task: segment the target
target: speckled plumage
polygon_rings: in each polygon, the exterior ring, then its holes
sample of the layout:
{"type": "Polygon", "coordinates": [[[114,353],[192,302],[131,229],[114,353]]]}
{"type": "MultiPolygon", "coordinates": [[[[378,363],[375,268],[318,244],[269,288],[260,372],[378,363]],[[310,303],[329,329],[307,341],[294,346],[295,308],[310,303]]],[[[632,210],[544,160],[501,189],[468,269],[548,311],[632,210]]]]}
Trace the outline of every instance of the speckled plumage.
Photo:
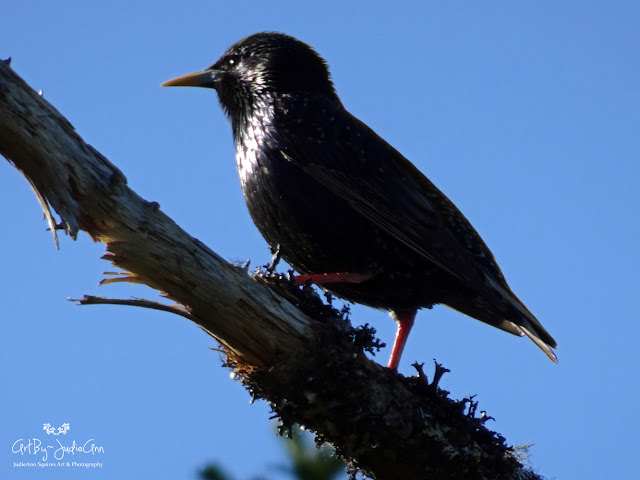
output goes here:
{"type": "Polygon", "coordinates": [[[188,76],[191,83],[167,82],[168,85],[192,85],[216,88],[223,108],[231,120],[236,147],[236,160],[243,192],[254,223],[271,246],[280,245],[281,256],[299,272],[305,274],[352,272],[370,276],[368,280],[358,283],[330,283],[322,287],[345,299],[398,313],[409,312],[436,304],[445,304],[472,317],[516,335],[526,334],[554,361],[555,341],[509,288],[491,252],[475,230],[454,204],[411,163],[367,126],[345,110],[335,91],[325,62],[311,47],[291,37],[276,33],[260,33],[245,38],[230,47],[220,59],[205,71],[188,76]]]}

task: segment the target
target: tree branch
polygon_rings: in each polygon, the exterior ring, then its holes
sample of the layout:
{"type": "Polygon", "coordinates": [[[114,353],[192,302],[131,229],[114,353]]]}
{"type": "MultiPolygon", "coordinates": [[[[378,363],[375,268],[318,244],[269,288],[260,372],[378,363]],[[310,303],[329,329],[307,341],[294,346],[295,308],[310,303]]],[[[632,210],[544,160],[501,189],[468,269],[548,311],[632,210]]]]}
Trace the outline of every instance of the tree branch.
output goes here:
{"type": "Polygon", "coordinates": [[[147,301],[108,301],[168,310],[189,318],[218,341],[237,375],[253,396],[267,400],[281,420],[284,431],[296,422],[317,433],[318,441],[329,441],[354,467],[377,479],[415,478],[480,479],[536,479],[540,477],[524,469],[502,437],[484,428],[485,418],[475,418],[476,404],[469,399],[453,401],[434,382],[429,386],[424,375],[406,378],[367,359],[363,351],[377,347],[369,328],[353,329],[342,313],[324,304],[309,286],[301,290],[271,271],[250,277],[243,268],[229,264],[167,217],[155,202],[147,202],[130,189],[123,173],[83,140],[65,118],[12,71],[7,63],[0,62],[0,153],[22,172],[36,193],[53,230],[62,229],[75,239],[80,229],[107,246],[104,258],[129,273],[125,277],[107,281],[131,281],[148,285],[179,305],[169,306],[147,301]],[[61,223],[56,226],[50,208],[59,214],[61,223]]]}

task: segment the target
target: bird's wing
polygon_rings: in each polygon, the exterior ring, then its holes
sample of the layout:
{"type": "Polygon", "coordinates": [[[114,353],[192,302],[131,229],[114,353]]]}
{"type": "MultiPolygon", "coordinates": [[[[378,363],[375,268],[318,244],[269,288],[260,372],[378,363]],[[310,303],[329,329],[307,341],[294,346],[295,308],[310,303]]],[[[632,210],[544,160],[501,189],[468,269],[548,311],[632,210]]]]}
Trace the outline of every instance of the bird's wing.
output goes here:
{"type": "Polygon", "coordinates": [[[335,124],[322,128],[324,139],[313,142],[307,137],[296,135],[287,136],[286,143],[289,148],[281,153],[287,161],[292,162],[334,194],[344,199],[346,204],[373,224],[439,268],[462,280],[478,279],[479,272],[473,265],[479,262],[495,273],[500,282],[504,279],[490,251],[460,211],[419,170],[365,124],[348,114],[348,121],[343,125],[335,124]]]}
{"type": "Polygon", "coordinates": [[[359,178],[336,171],[321,165],[307,165],[303,168],[307,173],[333,192],[341,197],[357,212],[385,232],[401,242],[409,248],[453,276],[459,276],[452,265],[448,265],[447,261],[439,258],[439,253],[424,247],[432,244],[422,231],[428,228],[430,237],[443,236],[438,234],[441,227],[436,223],[429,221],[437,219],[437,214],[432,211],[429,204],[408,206],[408,202],[390,204],[390,199],[384,192],[383,185],[369,182],[364,182],[359,178]],[[421,213],[416,218],[415,213],[421,213]]]}

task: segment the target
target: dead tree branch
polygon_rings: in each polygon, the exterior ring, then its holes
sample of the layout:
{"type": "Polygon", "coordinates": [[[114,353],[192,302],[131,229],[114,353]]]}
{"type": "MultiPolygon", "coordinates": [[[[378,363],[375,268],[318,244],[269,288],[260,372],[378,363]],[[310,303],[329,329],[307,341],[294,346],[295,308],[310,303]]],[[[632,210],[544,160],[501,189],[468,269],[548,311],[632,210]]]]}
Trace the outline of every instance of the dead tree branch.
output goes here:
{"type": "MultiPolygon", "coordinates": [[[[301,290],[271,274],[249,277],[244,269],[228,263],[169,219],[155,202],[147,202],[130,189],[122,172],[82,139],[66,119],[13,72],[7,63],[0,62],[0,153],[19,170],[32,185],[54,232],[61,229],[75,239],[80,229],[107,246],[104,258],[129,273],[123,280],[146,284],[180,305],[165,308],[189,318],[218,341],[250,393],[269,402],[287,429],[296,422],[317,433],[319,441],[329,441],[352,465],[375,479],[534,479],[541,478],[523,468],[501,436],[484,428],[485,418],[475,418],[475,403],[470,399],[452,402],[436,383],[428,384],[424,376],[407,379],[367,359],[362,350],[377,346],[368,329],[353,329],[340,313],[323,304],[310,288],[301,290]],[[51,209],[61,218],[58,225],[54,220],[51,209]]],[[[156,302],[135,301],[131,305],[165,309],[156,302]]]]}

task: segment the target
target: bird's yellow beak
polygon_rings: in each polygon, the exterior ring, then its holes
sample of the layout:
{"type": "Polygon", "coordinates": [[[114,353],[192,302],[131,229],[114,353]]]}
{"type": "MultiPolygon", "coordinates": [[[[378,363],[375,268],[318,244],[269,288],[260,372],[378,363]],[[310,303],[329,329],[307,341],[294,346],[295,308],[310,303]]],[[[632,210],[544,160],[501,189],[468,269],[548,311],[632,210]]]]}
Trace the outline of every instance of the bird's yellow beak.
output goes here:
{"type": "Polygon", "coordinates": [[[205,70],[191,73],[174,78],[165,82],[161,85],[162,87],[175,86],[188,86],[197,87],[214,88],[218,77],[219,71],[207,69],[209,70],[205,70]]]}

